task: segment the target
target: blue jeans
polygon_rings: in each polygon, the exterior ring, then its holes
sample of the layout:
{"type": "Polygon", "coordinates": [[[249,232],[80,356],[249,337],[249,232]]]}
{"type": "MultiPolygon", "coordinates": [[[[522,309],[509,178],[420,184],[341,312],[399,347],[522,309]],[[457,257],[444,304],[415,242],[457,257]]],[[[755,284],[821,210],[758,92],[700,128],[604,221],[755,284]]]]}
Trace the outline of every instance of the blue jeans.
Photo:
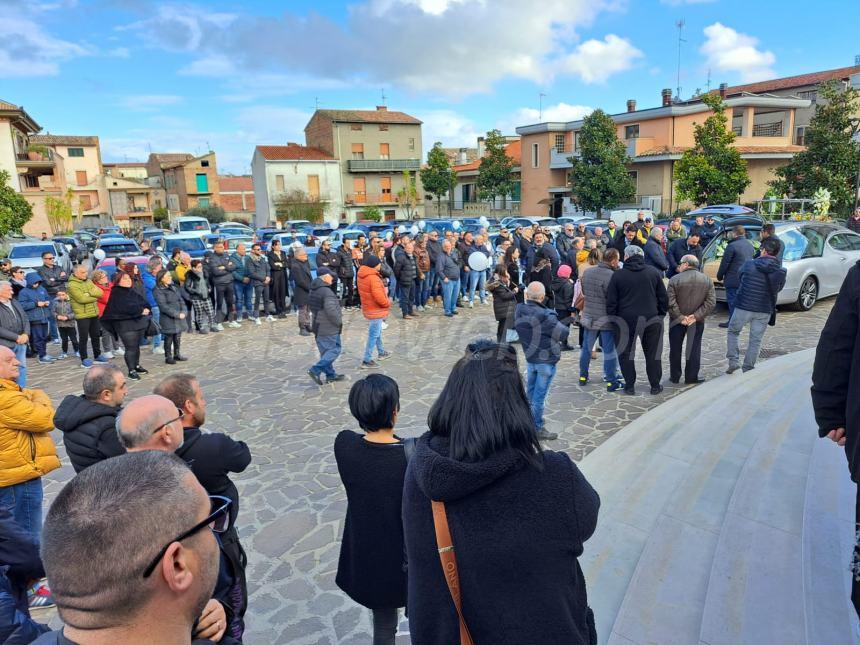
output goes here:
{"type": "Polygon", "coordinates": [[[28,345],[26,343],[22,344],[16,344],[13,350],[17,359],[20,363],[19,372],[19,376],[16,383],[22,388],[26,387],[26,375],[27,371],[26,366],[26,357],[28,345]]]}
{"type": "Polygon", "coordinates": [[[416,279],[414,283],[415,295],[414,301],[416,306],[424,306],[426,303],[429,296],[429,281],[426,275],[424,280],[416,279]]]}
{"type": "Polygon", "coordinates": [[[769,313],[755,312],[742,309],[735,309],[730,320],[727,335],[727,352],[726,356],[730,367],[737,367],[739,363],[739,335],[744,326],[750,324],[750,329],[747,349],[745,353],[742,367],[744,372],[753,369],[758,358],[764,335],[767,329],[771,314],[769,313]]]}
{"type": "Polygon", "coordinates": [[[46,356],[47,352],[47,346],[46,346],[49,328],[47,323],[43,322],[31,322],[31,338],[33,347],[39,358],[46,356]]]}
{"type": "MultiPolygon", "coordinates": [[[[51,314],[48,319],[50,339],[53,341],[59,340],[60,338],[59,330],[57,325],[56,318],[51,314]]],[[[51,304],[49,307],[49,313],[53,310],[52,308],[56,298],[51,296],[50,300],[51,304]]]]}
{"type": "Polygon", "coordinates": [[[372,359],[372,353],[375,346],[379,355],[385,352],[382,340],[382,327],[383,319],[374,319],[369,321],[368,337],[363,358],[364,362],[370,362],[372,359]]]}
{"type": "Polygon", "coordinates": [[[256,318],[259,312],[254,312],[253,307],[254,286],[250,283],[246,284],[238,281],[234,281],[234,287],[236,314],[236,320],[240,320],[244,309],[245,313],[251,318],[256,318]]]}
{"type": "Polygon", "coordinates": [[[453,314],[456,310],[456,306],[457,296],[459,292],[460,280],[450,280],[449,278],[448,282],[442,282],[442,292],[444,313],[449,314],[453,314]]]}
{"type": "Polygon", "coordinates": [[[465,271],[465,268],[461,268],[460,272],[459,289],[460,296],[465,296],[467,292],[470,279],[469,273],[472,271],[465,271]]]}
{"type": "Polygon", "coordinates": [[[556,364],[532,363],[527,363],[527,395],[536,429],[541,430],[544,426],[543,414],[544,410],[546,397],[552,382],[556,373],[556,364]]]}
{"type": "Polygon", "coordinates": [[[726,300],[729,312],[730,319],[734,311],[735,305],[736,296],[738,289],[736,288],[731,288],[725,287],[726,296],[726,300]]]}
{"type": "Polygon", "coordinates": [[[36,478],[21,483],[0,488],[0,505],[11,512],[15,521],[39,543],[41,535],[43,490],[41,478],[36,478]]]}
{"type": "Polygon", "coordinates": [[[425,277],[425,282],[427,294],[427,297],[422,305],[426,305],[427,299],[437,297],[439,290],[438,277],[433,267],[427,273],[425,277]]]}
{"type": "Polygon", "coordinates": [[[619,368],[615,345],[614,334],[612,330],[594,330],[585,328],[584,333],[584,338],[580,358],[580,376],[588,377],[592,351],[596,341],[599,336],[603,352],[603,364],[604,380],[608,382],[619,380],[618,370],[619,368]]]}
{"type": "Polygon", "coordinates": [[[315,340],[320,356],[320,360],[311,367],[311,371],[317,375],[324,373],[329,379],[337,375],[333,365],[335,361],[341,353],[342,347],[340,334],[333,336],[317,336],[315,340]]]}
{"type": "Polygon", "coordinates": [[[397,281],[392,271],[389,280],[388,288],[389,294],[389,298],[392,300],[398,300],[397,296],[398,292],[397,287],[397,281]]]}
{"type": "MultiPolygon", "coordinates": [[[[160,323],[160,309],[157,307],[152,307],[151,312],[152,319],[157,323],[160,323]]],[[[153,347],[157,347],[161,345],[163,339],[161,334],[155,335],[152,340],[153,347]]]]}
{"type": "Polygon", "coordinates": [[[485,292],[486,274],[484,271],[473,271],[475,270],[469,272],[469,281],[468,298],[470,302],[474,301],[475,292],[477,288],[481,302],[486,301],[486,290],[485,292]]]}

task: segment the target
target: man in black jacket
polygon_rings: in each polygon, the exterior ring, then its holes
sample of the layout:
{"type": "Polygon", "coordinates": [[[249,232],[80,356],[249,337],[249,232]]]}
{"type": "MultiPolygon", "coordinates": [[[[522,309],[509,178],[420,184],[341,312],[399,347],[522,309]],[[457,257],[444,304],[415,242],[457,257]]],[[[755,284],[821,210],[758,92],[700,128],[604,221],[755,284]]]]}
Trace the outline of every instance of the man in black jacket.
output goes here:
{"type": "Polygon", "coordinates": [[[290,263],[290,275],[294,288],[292,304],[298,309],[298,324],[301,336],[311,336],[311,324],[308,300],[312,282],[312,276],[307,253],[303,246],[295,247],[290,263]]]}
{"type": "Polygon", "coordinates": [[[619,253],[621,257],[624,257],[624,253],[627,247],[629,246],[638,244],[636,237],[637,230],[631,225],[621,234],[616,234],[611,243],[611,248],[615,248],[619,253]]]}
{"type": "MultiPolygon", "coordinates": [[[[54,253],[50,251],[46,251],[41,254],[43,265],[35,270],[42,279],[42,283],[51,298],[51,302],[56,299],[57,293],[61,290],[66,290],[69,276],[61,267],[56,266],[55,261],[54,253]]],[[[56,321],[52,315],[49,319],[49,331],[52,342],[56,344],[60,342],[60,338],[56,321]]]]}
{"type": "MultiPolygon", "coordinates": [[[[812,377],[812,400],[819,436],[828,438],[844,448],[851,479],[855,484],[860,483],[860,398],[856,394],[860,389],[860,263],[856,263],[849,271],[821,334],[817,347],[812,377]]],[[[856,611],[860,616],[860,579],[854,574],[851,597],[856,611]]],[[[852,568],[855,572],[860,570],[860,539],[854,545],[852,568]]],[[[860,532],[860,485],[858,487],[855,518],[856,530],[860,532]]]]}
{"type": "Polygon", "coordinates": [[[107,458],[126,453],[118,440],[115,428],[116,418],[128,393],[126,378],[120,369],[111,364],[96,364],[86,372],[83,381],[83,395],[67,395],[55,411],[54,423],[63,433],[63,442],[70,461],[77,473],[107,458]]]}
{"type": "Polygon", "coordinates": [[[658,270],[645,264],[643,250],[637,246],[631,244],[625,251],[623,268],[613,274],[608,287],[606,307],[607,314],[615,318],[619,331],[619,361],[625,384],[624,392],[631,395],[635,394],[636,371],[634,357],[636,339],[640,339],[645,358],[646,369],[652,396],[662,392],[662,366],[661,361],[663,338],[663,318],[668,310],[668,298],[662,277],[658,270]]]}
{"type": "Polygon", "coordinates": [[[233,272],[236,267],[234,262],[226,252],[223,241],[217,241],[214,245],[212,254],[208,256],[207,263],[208,271],[215,294],[215,310],[217,326],[221,326],[221,322],[225,322],[228,327],[239,328],[240,324],[235,321],[235,301],[233,285],[233,272]]]}
{"type": "Polygon", "coordinates": [[[320,356],[320,360],[308,370],[308,374],[318,385],[322,385],[321,376],[324,372],[328,383],[346,379],[344,375],[336,373],[333,364],[342,351],[341,335],[342,329],[342,315],[340,303],[337,297],[330,288],[334,280],[333,270],[327,267],[319,267],[318,276],[312,284],[309,300],[309,306],[312,317],[312,328],[320,356]]]}
{"type": "Polygon", "coordinates": [[[686,239],[677,239],[670,244],[667,251],[667,259],[669,268],[666,276],[670,278],[679,273],[678,267],[681,263],[682,258],[687,255],[694,255],[698,259],[701,267],[702,255],[702,248],[699,244],[700,238],[698,231],[694,230],[686,239]]]}
{"type": "Polygon", "coordinates": [[[332,270],[333,274],[333,280],[330,287],[333,292],[337,294],[337,270],[340,262],[340,258],[336,251],[332,250],[330,241],[327,239],[321,243],[316,260],[317,267],[326,267],[332,270]]]}
{"type": "Polygon", "coordinates": [[[437,275],[435,268],[439,256],[442,252],[442,245],[439,239],[439,233],[437,229],[432,229],[427,236],[426,248],[430,259],[430,268],[425,279],[428,280],[429,298],[435,303],[441,303],[441,277],[437,275]]]}
{"type": "Polygon", "coordinates": [[[420,279],[414,252],[414,242],[406,238],[401,251],[397,253],[393,270],[399,293],[399,300],[403,319],[411,319],[415,317],[413,309],[414,305],[415,281],[420,279]]]}
{"type": "MultiPolygon", "coordinates": [[[[733,238],[726,246],[717,274],[717,280],[722,281],[725,287],[727,305],[729,309],[729,319],[732,315],[735,307],[735,300],[740,284],[740,271],[746,262],[754,258],[755,250],[751,242],[747,239],[744,227],[739,225],[733,228],[733,238]]],[[[727,328],[729,323],[719,323],[720,327],[727,328]]]]}

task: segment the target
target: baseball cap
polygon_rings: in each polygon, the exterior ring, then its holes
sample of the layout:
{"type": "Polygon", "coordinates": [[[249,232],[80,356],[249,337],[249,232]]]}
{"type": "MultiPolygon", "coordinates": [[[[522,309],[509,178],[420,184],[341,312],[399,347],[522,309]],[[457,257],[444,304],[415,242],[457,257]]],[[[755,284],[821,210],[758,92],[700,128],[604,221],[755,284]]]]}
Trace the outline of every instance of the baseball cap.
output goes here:
{"type": "Polygon", "coordinates": [[[335,272],[328,267],[323,266],[317,269],[317,276],[320,277],[327,275],[334,277],[336,276],[335,272]]]}

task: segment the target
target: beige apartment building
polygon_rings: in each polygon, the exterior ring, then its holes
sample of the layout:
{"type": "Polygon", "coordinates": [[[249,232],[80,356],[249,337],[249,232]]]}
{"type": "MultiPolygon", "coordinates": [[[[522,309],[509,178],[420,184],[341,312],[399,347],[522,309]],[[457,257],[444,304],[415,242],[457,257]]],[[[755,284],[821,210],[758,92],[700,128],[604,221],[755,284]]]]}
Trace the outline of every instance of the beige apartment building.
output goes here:
{"type": "Polygon", "coordinates": [[[106,176],[115,177],[138,180],[146,182],[148,175],[146,162],[124,162],[122,163],[104,163],[103,167],[106,176]]]}
{"type": "Polygon", "coordinates": [[[44,146],[64,159],[65,185],[73,191],[72,207],[75,215],[98,217],[102,213],[108,212],[108,200],[104,177],[99,140],[98,136],[53,135],[52,134],[30,136],[30,145],[44,146]]]}
{"type": "Polygon", "coordinates": [[[424,217],[424,195],[417,173],[421,166],[422,152],[421,120],[402,112],[390,111],[384,106],[379,106],[374,110],[317,110],[305,128],[306,146],[318,149],[339,161],[342,193],[339,201],[344,205],[340,219],[348,222],[363,218],[364,209],[371,205],[379,207],[385,219],[406,218],[406,210],[398,205],[397,194],[405,184],[403,174],[405,170],[415,177],[419,197],[416,217],[424,217]]]}
{"type": "Polygon", "coordinates": [[[195,206],[220,205],[219,184],[217,170],[217,162],[215,153],[211,151],[209,153],[196,157],[186,153],[151,153],[147,162],[148,183],[157,188],[163,188],[166,194],[166,206],[171,217],[179,216],[195,206]]]}

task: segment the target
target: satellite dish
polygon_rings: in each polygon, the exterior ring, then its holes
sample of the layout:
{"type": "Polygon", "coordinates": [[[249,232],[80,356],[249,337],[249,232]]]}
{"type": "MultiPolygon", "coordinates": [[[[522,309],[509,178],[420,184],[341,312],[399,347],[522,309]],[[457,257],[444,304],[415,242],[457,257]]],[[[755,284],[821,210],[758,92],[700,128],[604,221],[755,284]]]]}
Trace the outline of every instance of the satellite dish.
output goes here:
{"type": "Polygon", "coordinates": [[[484,271],[490,267],[490,260],[483,252],[474,252],[469,255],[468,262],[470,268],[475,271],[484,271]]]}

